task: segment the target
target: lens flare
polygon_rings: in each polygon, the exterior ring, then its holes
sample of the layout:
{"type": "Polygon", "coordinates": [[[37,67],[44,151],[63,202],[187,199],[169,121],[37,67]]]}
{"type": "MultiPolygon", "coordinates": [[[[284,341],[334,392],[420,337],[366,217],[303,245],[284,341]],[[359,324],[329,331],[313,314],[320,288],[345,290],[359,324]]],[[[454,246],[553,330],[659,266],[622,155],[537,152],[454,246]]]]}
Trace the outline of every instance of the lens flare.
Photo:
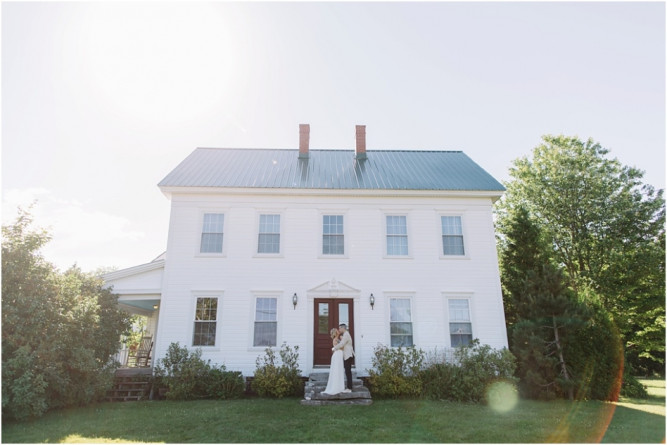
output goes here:
{"type": "Polygon", "coordinates": [[[514,384],[506,381],[496,381],[488,386],[486,392],[486,398],[489,406],[495,411],[499,413],[506,413],[513,409],[518,404],[518,392],[514,384]]]}

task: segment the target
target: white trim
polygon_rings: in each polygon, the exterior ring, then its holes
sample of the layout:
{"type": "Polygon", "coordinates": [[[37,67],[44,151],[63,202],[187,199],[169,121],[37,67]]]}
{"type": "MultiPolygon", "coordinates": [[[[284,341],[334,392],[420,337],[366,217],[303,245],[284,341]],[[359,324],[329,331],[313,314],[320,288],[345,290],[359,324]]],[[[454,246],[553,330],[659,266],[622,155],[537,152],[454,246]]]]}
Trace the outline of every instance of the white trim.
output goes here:
{"type": "Polygon", "coordinates": [[[199,208],[198,221],[198,237],[196,237],[194,256],[198,258],[224,258],[228,255],[226,253],[228,237],[226,236],[228,231],[228,222],[229,208],[225,207],[224,208],[206,207],[204,208],[199,208]],[[218,253],[214,252],[201,252],[201,242],[203,231],[203,222],[205,214],[223,214],[223,229],[222,252],[218,253]]]}
{"type": "Polygon", "coordinates": [[[165,260],[161,259],[153,262],[135,266],[101,275],[101,278],[106,282],[128,277],[159,269],[164,268],[165,264],[165,260]]]}
{"type": "Polygon", "coordinates": [[[284,217],[285,209],[283,208],[255,208],[255,232],[254,243],[250,244],[254,247],[252,258],[284,258],[285,254],[286,228],[286,218],[284,217]],[[259,251],[260,217],[263,215],[277,215],[280,217],[279,248],[279,253],[260,253],[259,251]]]}
{"type": "MultiPolygon", "coordinates": [[[[280,320],[282,319],[282,306],[285,304],[284,291],[280,290],[251,290],[252,300],[250,307],[251,312],[249,317],[250,325],[248,339],[248,351],[253,352],[264,351],[268,346],[254,346],[254,324],[255,324],[257,300],[259,298],[276,298],[276,345],[270,347],[274,349],[279,348],[282,343],[282,324],[280,320]]],[[[291,306],[291,295],[288,302],[291,306]]]]}
{"type": "MultiPolygon", "coordinates": [[[[412,326],[412,346],[416,346],[418,344],[417,339],[417,334],[416,330],[417,324],[415,318],[414,301],[416,292],[412,291],[384,291],[383,295],[386,302],[386,338],[388,347],[393,347],[391,344],[391,299],[408,299],[410,302],[410,322],[412,326]]],[[[377,306],[377,299],[376,304],[377,306]]]]}
{"type": "Polygon", "coordinates": [[[382,258],[392,260],[396,259],[409,260],[414,259],[412,254],[413,252],[412,246],[414,239],[412,235],[410,212],[411,211],[399,209],[394,210],[386,209],[381,209],[381,223],[382,231],[378,231],[382,234],[381,249],[382,247],[382,258]],[[387,216],[404,216],[406,221],[406,234],[408,251],[407,255],[389,255],[387,249],[387,216]]]}
{"type": "Polygon", "coordinates": [[[112,289],[112,293],[117,294],[120,300],[127,299],[128,296],[132,296],[134,300],[161,298],[162,289],[124,289],[118,290],[112,289]]]}
{"type": "Polygon", "coordinates": [[[187,343],[189,348],[201,348],[203,352],[212,351],[219,351],[221,347],[220,343],[221,327],[222,322],[221,318],[223,302],[223,297],[224,291],[220,290],[207,291],[201,290],[191,290],[191,300],[189,316],[190,329],[189,330],[190,335],[187,343]],[[217,298],[216,324],[215,343],[213,346],[196,345],[193,344],[194,338],[194,330],[196,307],[198,298],[217,298]]]}
{"type": "Polygon", "coordinates": [[[475,300],[474,298],[474,292],[470,291],[463,291],[459,292],[451,291],[444,291],[440,293],[443,295],[445,304],[443,305],[445,313],[444,315],[445,325],[446,341],[452,349],[451,340],[451,335],[449,325],[451,322],[450,318],[449,301],[454,299],[461,300],[468,300],[468,309],[473,341],[475,338],[475,326],[473,304],[475,300]]]}
{"type": "Polygon", "coordinates": [[[349,209],[319,209],[319,216],[318,220],[319,228],[319,237],[317,253],[317,259],[349,259],[348,224],[349,219],[347,213],[349,209]],[[344,253],[342,254],[324,254],[323,251],[324,229],[324,221],[323,219],[325,215],[328,216],[343,216],[343,237],[344,245],[343,243],[344,253]]]}
{"type": "Polygon", "coordinates": [[[438,245],[439,259],[444,260],[471,260],[470,249],[470,245],[467,228],[465,211],[452,211],[438,210],[436,213],[437,229],[439,242],[438,245]],[[443,248],[442,217],[445,216],[460,216],[463,241],[464,255],[445,255],[443,248]]]}
{"type": "Polygon", "coordinates": [[[471,190],[467,191],[455,190],[398,190],[376,189],[308,189],[300,188],[296,189],[288,188],[214,187],[194,187],[160,186],[160,190],[170,199],[172,194],[212,194],[235,195],[283,195],[306,196],[370,196],[393,197],[482,197],[491,199],[492,203],[499,199],[505,192],[505,190],[471,190]]]}

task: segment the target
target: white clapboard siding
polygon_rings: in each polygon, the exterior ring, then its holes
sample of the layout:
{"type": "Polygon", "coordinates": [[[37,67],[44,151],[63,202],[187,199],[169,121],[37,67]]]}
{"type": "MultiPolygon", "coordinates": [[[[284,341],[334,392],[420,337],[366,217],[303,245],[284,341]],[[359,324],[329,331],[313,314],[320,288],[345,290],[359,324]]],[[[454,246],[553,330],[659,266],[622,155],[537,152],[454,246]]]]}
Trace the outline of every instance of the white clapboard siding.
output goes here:
{"type": "Polygon", "coordinates": [[[346,196],[308,195],[291,192],[265,194],[171,194],[172,208],[154,357],[162,357],[171,341],[191,347],[196,296],[217,296],[219,300],[216,346],[203,348],[205,358],[252,376],[256,358],[265,351],[253,346],[254,298],[258,295],[278,296],[278,345],[284,342],[300,348],[300,368],[305,376],[312,370],[314,296],[307,291],[332,280],[358,290],[354,298],[356,367],[359,375],[366,375],[376,344],[389,344],[389,297],[406,296],[411,298],[415,345],[426,350],[450,347],[447,296],[469,298],[474,337],[495,348],[507,347],[507,343],[492,217],[492,202],[490,197],[394,196],[346,196]],[[386,258],[385,253],[385,214],[407,214],[410,256],[406,258],[386,258]],[[261,213],[281,213],[281,254],[276,258],[256,255],[259,217],[261,213]],[[344,214],[346,258],[322,258],[322,214],[344,214]],[[442,258],[440,214],[462,215],[466,258],[442,258]],[[223,255],[199,255],[202,218],[204,212],[225,213],[223,255]],[[368,301],[372,292],[376,301],[373,311],[368,301]],[[292,296],[298,294],[298,305],[293,309],[292,296]]]}

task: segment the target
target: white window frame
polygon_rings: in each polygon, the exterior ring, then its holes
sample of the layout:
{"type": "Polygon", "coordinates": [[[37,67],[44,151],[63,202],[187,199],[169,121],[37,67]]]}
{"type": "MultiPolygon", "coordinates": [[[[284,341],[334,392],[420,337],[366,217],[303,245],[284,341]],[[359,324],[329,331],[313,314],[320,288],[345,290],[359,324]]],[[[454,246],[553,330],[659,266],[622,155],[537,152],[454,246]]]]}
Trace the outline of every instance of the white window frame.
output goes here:
{"type": "Polygon", "coordinates": [[[229,237],[225,235],[229,232],[229,210],[225,208],[207,208],[199,210],[198,223],[198,235],[195,247],[195,257],[204,257],[219,258],[226,257],[226,251],[229,237]],[[203,232],[204,216],[206,214],[220,214],[224,215],[223,230],[222,252],[201,252],[201,241],[203,232]]]}
{"type": "Polygon", "coordinates": [[[319,210],[319,221],[320,233],[318,251],[318,259],[345,259],[349,258],[348,249],[348,218],[347,213],[348,212],[334,209],[332,210],[319,210]],[[324,216],[343,216],[343,254],[323,254],[324,242],[324,216]]]}
{"type": "Polygon", "coordinates": [[[445,334],[450,348],[454,348],[456,346],[452,346],[451,340],[450,323],[452,323],[451,318],[449,303],[450,300],[468,300],[468,309],[469,321],[471,328],[471,341],[475,339],[475,323],[473,315],[474,312],[473,307],[474,300],[473,293],[469,291],[453,292],[443,292],[445,307],[445,334]]]}
{"type": "Polygon", "coordinates": [[[405,211],[400,211],[384,210],[382,213],[382,225],[383,229],[382,232],[383,236],[382,240],[383,258],[386,259],[412,259],[412,248],[411,223],[409,213],[405,211]],[[400,216],[405,217],[406,225],[407,254],[403,255],[389,255],[387,247],[387,237],[389,236],[387,233],[387,216],[400,216]]]}
{"type": "Polygon", "coordinates": [[[387,331],[388,345],[393,348],[399,348],[392,346],[391,322],[392,324],[391,313],[391,300],[408,300],[410,307],[410,319],[412,334],[412,346],[416,346],[416,326],[414,306],[414,293],[398,292],[385,292],[385,298],[387,306],[387,331]]]}
{"type": "Polygon", "coordinates": [[[437,218],[436,218],[438,238],[438,246],[439,258],[443,260],[470,260],[470,240],[466,226],[466,216],[463,211],[443,211],[441,212],[437,212],[437,218]],[[463,240],[464,255],[445,255],[443,247],[442,218],[444,216],[455,216],[460,217],[463,240]]]}
{"type": "Polygon", "coordinates": [[[283,258],[285,249],[285,231],[286,233],[284,212],[276,209],[258,209],[256,214],[255,225],[254,257],[261,258],[283,258]],[[262,215],[274,215],[279,216],[280,220],[279,245],[279,253],[259,253],[259,247],[260,223],[262,215]]]}
{"type": "Polygon", "coordinates": [[[255,308],[253,322],[253,347],[259,347],[263,348],[270,347],[274,347],[278,346],[278,298],[275,296],[262,295],[264,296],[255,296],[254,300],[255,302],[255,308]],[[256,328],[258,323],[275,323],[275,344],[271,345],[256,345],[256,328]],[[275,320],[257,320],[257,311],[259,299],[270,300],[275,300],[275,320]]]}
{"type": "Polygon", "coordinates": [[[221,318],[220,318],[223,299],[222,297],[223,293],[222,291],[192,291],[192,299],[190,319],[191,326],[189,344],[192,347],[198,347],[205,351],[215,351],[220,349],[220,332],[221,318]],[[196,345],[194,344],[197,303],[199,298],[213,298],[217,299],[216,324],[214,345],[196,345]]]}
{"type": "MultiPolygon", "coordinates": [[[[250,298],[252,299],[252,303],[248,305],[250,312],[248,317],[249,323],[248,334],[248,343],[247,350],[251,352],[264,351],[268,346],[254,346],[254,330],[256,314],[257,298],[276,298],[276,346],[269,347],[275,350],[282,344],[282,323],[281,323],[283,311],[282,305],[287,301],[284,297],[284,293],[282,290],[272,289],[258,289],[250,291],[250,298]]],[[[289,298],[289,303],[291,308],[291,298],[289,298]]]]}

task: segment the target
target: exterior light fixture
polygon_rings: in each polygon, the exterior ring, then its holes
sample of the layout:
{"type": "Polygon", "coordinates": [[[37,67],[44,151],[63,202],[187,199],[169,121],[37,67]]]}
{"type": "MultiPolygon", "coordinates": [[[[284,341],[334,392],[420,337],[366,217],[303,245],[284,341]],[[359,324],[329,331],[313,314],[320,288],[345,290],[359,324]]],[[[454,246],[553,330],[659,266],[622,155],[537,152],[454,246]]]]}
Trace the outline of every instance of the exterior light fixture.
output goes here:
{"type": "Polygon", "coordinates": [[[159,306],[157,305],[159,304],[154,304],[153,307],[154,310],[157,310],[159,306]]]}
{"type": "Polygon", "coordinates": [[[292,299],[292,301],[294,308],[295,311],[297,303],[298,302],[298,298],[296,293],[294,293],[292,299]]]}
{"type": "Polygon", "coordinates": [[[370,303],[372,310],[374,310],[375,298],[371,292],[370,297],[370,303]]]}

